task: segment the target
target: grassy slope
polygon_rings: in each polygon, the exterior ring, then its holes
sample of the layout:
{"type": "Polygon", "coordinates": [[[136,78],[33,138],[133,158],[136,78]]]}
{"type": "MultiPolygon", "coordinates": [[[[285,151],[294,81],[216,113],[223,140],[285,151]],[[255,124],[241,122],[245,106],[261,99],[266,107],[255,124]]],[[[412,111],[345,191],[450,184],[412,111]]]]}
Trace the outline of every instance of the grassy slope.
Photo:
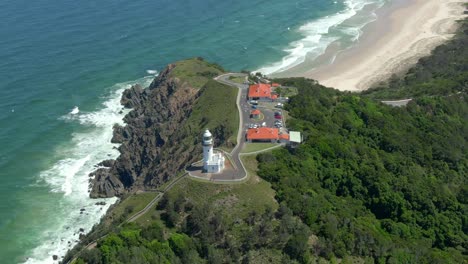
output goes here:
{"type": "Polygon", "coordinates": [[[219,65],[207,62],[200,58],[195,58],[181,61],[175,63],[176,65],[175,69],[171,72],[170,77],[174,77],[178,78],[184,82],[188,82],[192,87],[199,88],[203,87],[208,81],[217,76],[224,73],[224,69],[221,67],[219,65]]]}
{"type": "Polygon", "coordinates": [[[219,83],[213,80],[209,80],[200,91],[202,94],[197,101],[189,118],[187,123],[190,128],[194,127],[211,129],[219,127],[224,130],[222,133],[229,136],[226,140],[225,146],[235,146],[237,142],[237,136],[239,121],[239,116],[236,104],[238,89],[236,88],[219,83]]]}
{"type": "MultiPolygon", "coordinates": [[[[245,218],[250,211],[254,210],[261,213],[268,207],[275,209],[279,206],[274,198],[275,193],[271,187],[271,184],[259,178],[256,174],[258,163],[254,155],[250,156],[244,156],[242,159],[249,175],[248,181],[237,184],[216,184],[199,181],[187,178],[182,180],[168,192],[168,195],[176,195],[180,193],[187,197],[194,206],[202,208],[206,205],[212,205],[214,210],[219,210],[224,215],[233,221],[237,218],[245,218]]],[[[148,219],[155,219],[159,216],[160,212],[152,208],[136,222],[143,225],[148,224],[148,219]]]]}

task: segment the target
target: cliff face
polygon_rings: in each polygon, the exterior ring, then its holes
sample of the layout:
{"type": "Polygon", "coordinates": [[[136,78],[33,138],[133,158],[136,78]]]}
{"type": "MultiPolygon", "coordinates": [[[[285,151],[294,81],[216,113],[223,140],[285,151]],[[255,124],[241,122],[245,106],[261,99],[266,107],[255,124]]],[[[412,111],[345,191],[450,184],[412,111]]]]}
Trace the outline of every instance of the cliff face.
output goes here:
{"type": "MultiPolygon", "coordinates": [[[[175,176],[189,164],[196,161],[200,157],[201,149],[199,145],[200,123],[195,126],[190,122],[192,110],[197,100],[203,93],[204,89],[192,85],[192,75],[196,77],[197,84],[206,84],[212,77],[222,72],[216,68],[209,68],[208,74],[205,68],[201,74],[196,71],[187,75],[180,74],[186,65],[171,64],[154,80],[148,88],[144,89],[137,84],[124,92],[121,101],[122,105],[132,109],[124,119],[126,126],[115,126],[112,142],[122,144],[119,148],[120,156],[114,161],[106,161],[103,165],[109,167],[99,169],[91,174],[94,178],[92,182],[91,198],[118,196],[128,191],[156,187],[175,176]],[[202,77],[207,74],[211,77],[202,77]]],[[[206,64],[205,62],[195,59],[195,64],[206,64]]]]}

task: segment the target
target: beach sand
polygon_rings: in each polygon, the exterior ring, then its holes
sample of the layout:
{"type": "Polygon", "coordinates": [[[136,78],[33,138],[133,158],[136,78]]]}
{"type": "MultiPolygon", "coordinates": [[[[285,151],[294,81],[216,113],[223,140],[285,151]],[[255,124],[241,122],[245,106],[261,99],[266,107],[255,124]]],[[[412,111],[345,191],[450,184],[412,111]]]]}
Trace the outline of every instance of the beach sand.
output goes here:
{"type": "MultiPolygon", "coordinates": [[[[373,84],[386,79],[394,73],[403,72],[416,63],[418,59],[429,54],[437,46],[453,37],[457,27],[456,20],[463,18],[463,9],[461,0],[396,0],[379,11],[377,20],[364,28],[364,32],[357,45],[338,54],[334,62],[297,75],[292,71],[286,75],[293,76],[302,76],[318,80],[323,85],[349,91],[359,91],[367,89],[373,84]]],[[[334,52],[332,47],[324,54],[322,60],[334,52]]]]}

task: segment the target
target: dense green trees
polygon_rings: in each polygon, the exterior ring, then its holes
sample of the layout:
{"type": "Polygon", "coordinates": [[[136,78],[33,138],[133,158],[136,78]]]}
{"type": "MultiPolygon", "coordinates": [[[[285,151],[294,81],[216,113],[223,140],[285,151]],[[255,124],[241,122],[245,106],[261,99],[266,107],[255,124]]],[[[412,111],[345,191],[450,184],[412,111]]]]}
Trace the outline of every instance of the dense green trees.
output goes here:
{"type": "Polygon", "coordinates": [[[298,78],[277,80],[285,85],[298,87],[300,96],[293,97],[287,107],[292,117],[288,125],[291,129],[303,131],[305,142],[296,149],[279,149],[259,156],[260,166],[259,175],[272,183],[279,200],[286,202],[287,206],[308,225],[313,233],[319,236],[320,245],[314,253],[324,257],[369,256],[379,262],[445,263],[466,260],[468,243],[467,170],[468,105],[467,84],[468,37],[465,32],[468,28],[465,24],[456,39],[444,46],[438,48],[433,56],[424,59],[400,80],[395,77],[382,87],[366,92],[362,95],[341,92],[323,87],[314,81],[298,78]],[[374,99],[400,98],[405,96],[412,97],[413,101],[403,108],[387,106],[374,99]]]}
{"type": "Polygon", "coordinates": [[[166,195],[160,205],[163,215],[178,214],[179,218],[175,221],[171,218],[164,217],[164,226],[155,222],[145,228],[134,224],[127,224],[117,232],[111,233],[99,242],[96,247],[90,250],[84,250],[80,255],[78,263],[214,263],[250,262],[263,263],[262,259],[280,258],[285,263],[306,262],[311,258],[309,241],[310,231],[297,217],[292,216],[292,212],[284,205],[275,212],[268,208],[263,214],[253,210],[244,218],[233,219],[210,206],[200,207],[192,206],[185,197],[178,195],[174,196],[166,195]]]}

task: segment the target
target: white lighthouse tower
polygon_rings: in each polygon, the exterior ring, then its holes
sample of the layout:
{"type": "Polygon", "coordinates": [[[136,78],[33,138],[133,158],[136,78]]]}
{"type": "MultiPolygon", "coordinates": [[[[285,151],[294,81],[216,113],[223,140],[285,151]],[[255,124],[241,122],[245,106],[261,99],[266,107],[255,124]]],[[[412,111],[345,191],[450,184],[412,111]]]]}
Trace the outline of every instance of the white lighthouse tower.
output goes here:
{"type": "Polygon", "coordinates": [[[220,153],[214,153],[213,148],[213,139],[212,135],[208,129],[204,132],[202,140],[203,152],[203,168],[205,172],[210,173],[217,173],[224,169],[224,160],[225,162],[224,156],[220,153]]]}
{"type": "Polygon", "coordinates": [[[208,129],[204,132],[203,137],[203,144],[202,142],[203,150],[203,159],[204,169],[207,170],[207,166],[208,162],[212,160],[213,154],[213,140],[212,135],[208,129]]]}

